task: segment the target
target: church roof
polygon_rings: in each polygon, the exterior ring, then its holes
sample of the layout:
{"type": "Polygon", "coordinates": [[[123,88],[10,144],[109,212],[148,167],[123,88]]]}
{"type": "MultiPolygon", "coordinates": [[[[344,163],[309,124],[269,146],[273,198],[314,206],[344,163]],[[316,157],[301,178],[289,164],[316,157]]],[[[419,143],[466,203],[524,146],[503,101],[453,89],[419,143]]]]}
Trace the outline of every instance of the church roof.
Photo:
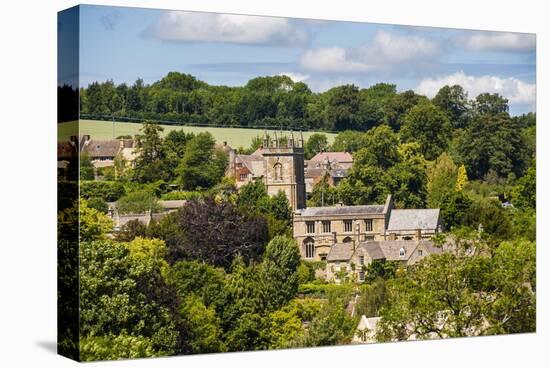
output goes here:
{"type": "Polygon", "coordinates": [[[300,210],[300,214],[302,217],[313,216],[324,216],[347,215],[353,215],[376,214],[383,214],[384,210],[384,205],[359,205],[357,206],[343,206],[321,207],[310,207],[300,210]]]}
{"type": "Polygon", "coordinates": [[[388,227],[388,231],[413,230],[419,229],[424,230],[434,230],[438,227],[440,209],[393,209],[391,212],[388,227]]]}

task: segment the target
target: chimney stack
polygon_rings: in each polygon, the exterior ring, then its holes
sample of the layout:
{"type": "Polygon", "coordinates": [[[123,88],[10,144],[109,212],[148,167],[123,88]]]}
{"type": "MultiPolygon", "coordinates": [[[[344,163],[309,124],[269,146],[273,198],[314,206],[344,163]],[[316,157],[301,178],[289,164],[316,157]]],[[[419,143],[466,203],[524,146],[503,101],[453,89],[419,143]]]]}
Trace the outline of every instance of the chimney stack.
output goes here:
{"type": "Polygon", "coordinates": [[[421,229],[417,229],[416,232],[416,238],[418,241],[422,240],[422,233],[421,229]]]}

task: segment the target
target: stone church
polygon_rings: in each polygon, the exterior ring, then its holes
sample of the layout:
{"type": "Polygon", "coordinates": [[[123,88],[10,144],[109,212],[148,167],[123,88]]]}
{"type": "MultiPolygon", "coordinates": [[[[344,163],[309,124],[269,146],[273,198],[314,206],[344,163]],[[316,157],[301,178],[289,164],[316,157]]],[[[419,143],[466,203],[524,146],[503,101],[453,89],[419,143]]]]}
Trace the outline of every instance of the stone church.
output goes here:
{"type": "Polygon", "coordinates": [[[262,180],[269,195],[274,196],[281,190],[285,193],[292,209],[297,210],[305,208],[306,204],[306,197],[304,171],[304,145],[302,133],[295,139],[294,133],[284,136],[275,132],[272,136],[265,132],[262,146],[250,155],[239,154],[232,148],[229,152],[229,164],[227,174],[235,178],[237,188],[255,180],[262,180]]]}

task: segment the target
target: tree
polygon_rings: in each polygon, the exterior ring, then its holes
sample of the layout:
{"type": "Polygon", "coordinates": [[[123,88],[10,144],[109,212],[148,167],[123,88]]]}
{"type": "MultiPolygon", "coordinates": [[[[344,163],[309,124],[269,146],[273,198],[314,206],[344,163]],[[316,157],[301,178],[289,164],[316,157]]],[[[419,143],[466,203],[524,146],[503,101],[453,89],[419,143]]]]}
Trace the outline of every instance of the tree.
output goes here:
{"type": "Polygon", "coordinates": [[[167,356],[171,353],[161,349],[155,348],[150,338],[139,336],[128,335],[124,331],[122,334],[116,335],[111,334],[104,336],[87,336],[80,339],[80,359],[83,361],[99,361],[123,359],[129,359],[167,356]]]}
{"type": "Polygon", "coordinates": [[[146,237],[147,233],[147,226],[143,223],[137,219],[129,221],[123,225],[120,229],[115,235],[115,239],[120,242],[128,242],[133,240],[137,237],[146,237]]]}
{"type": "Polygon", "coordinates": [[[293,347],[297,346],[299,342],[305,335],[305,328],[302,326],[304,322],[311,322],[320,310],[321,306],[319,300],[307,299],[294,299],[283,307],[270,313],[268,317],[269,349],[276,349],[293,347]]]}
{"type": "Polygon", "coordinates": [[[456,183],[456,191],[457,191],[461,192],[464,188],[468,182],[468,178],[465,166],[463,164],[458,167],[456,183]]]}
{"type": "Polygon", "coordinates": [[[525,175],[519,179],[512,192],[512,202],[518,207],[523,209],[528,208],[536,209],[536,168],[532,165],[527,171],[525,175]]]}
{"type": "Polygon", "coordinates": [[[179,165],[177,172],[178,172],[183,189],[188,190],[194,190],[202,188],[210,188],[220,181],[224,174],[227,164],[227,155],[221,150],[215,148],[215,141],[210,133],[199,133],[186,144],[185,151],[179,165]]]}
{"type": "Polygon", "coordinates": [[[358,131],[346,130],[338,133],[331,147],[331,151],[340,151],[353,153],[367,146],[364,141],[364,133],[358,131]]]}
{"type": "Polygon", "coordinates": [[[456,190],[458,179],[458,169],[452,159],[447,153],[443,153],[437,158],[428,171],[428,181],[427,185],[428,199],[428,206],[432,208],[439,208],[443,202],[443,198],[456,190]]]}
{"type": "Polygon", "coordinates": [[[326,134],[315,133],[310,136],[307,141],[305,145],[305,158],[310,159],[318,153],[326,151],[328,147],[328,140],[326,134]]]}
{"type": "Polygon", "coordinates": [[[508,99],[501,96],[497,93],[492,94],[490,93],[480,93],[476,98],[474,102],[474,110],[479,114],[484,114],[497,115],[503,113],[507,113],[509,108],[508,105],[508,99]]]}
{"type": "MultiPolygon", "coordinates": [[[[130,249],[124,244],[103,240],[104,241],[81,242],[80,247],[80,333],[83,338],[90,336],[104,337],[111,342],[127,343],[127,337],[117,341],[117,335],[126,335],[135,337],[145,343],[141,353],[147,351],[165,355],[177,353],[178,337],[177,325],[174,320],[176,296],[166,284],[161,274],[160,262],[153,258],[142,256],[133,256],[130,249]]],[[[123,346],[109,346],[114,350],[121,350],[123,346]]]]}
{"type": "Polygon", "coordinates": [[[94,174],[95,169],[91,161],[91,158],[89,154],[85,152],[84,152],[80,154],[80,180],[94,180],[95,176],[95,172],[94,174]]]}
{"type": "Polygon", "coordinates": [[[269,302],[271,308],[275,309],[279,308],[296,296],[298,289],[298,274],[297,269],[300,263],[300,253],[296,241],[292,239],[282,236],[275,236],[268,244],[265,251],[263,261],[263,268],[265,275],[267,288],[270,295],[269,302]]]}
{"type": "Polygon", "coordinates": [[[170,255],[171,262],[187,258],[200,260],[212,265],[221,266],[228,268],[235,257],[239,255],[243,256],[247,261],[259,258],[263,252],[263,247],[267,240],[267,224],[264,218],[253,213],[244,213],[240,211],[232,204],[228,202],[217,203],[214,199],[207,197],[201,200],[191,200],[183,207],[178,215],[179,225],[184,229],[180,242],[171,250],[170,255]]]}
{"type": "Polygon", "coordinates": [[[353,337],[358,322],[348,314],[345,307],[347,303],[348,299],[339,297],[331,294],[327,303],[320,310],[316,317],[314,317],[304,337],[300,343],[303,346],[311,347],[312,346],[322,346],[348,344],[353,337]]]}
{"type": "Polygon", "coordinates": [[[328,96],[328,103],[326,107],[326,116],[329,129],[334,130],[338,130],[355,129],[359,127],[359,118],[358,114],[359,108],[359,88],[354,85],[344,85],[332,88],[326,92],[328,96]]]}
{"type": "Polygon", "coordinates": [[[207,307],[198,296],[187,296],[183,301],[179,309],[179,312],[184,330],[184,349],[189,353],[205,353],[226,352],[226,347],[222,340],[222,331],[219,318],[216,313],[214,307],[207,307]]]}
{"type": "Polygon", "coordinates": [[[134,162],[134,175],[136,180],[141,183],[153,182],[162,179],[169,180],[168,172],[165,168],[164,163],[165,152],[164,152],[162,139],[160,135],[164,129],[159,125],[146,121],[143,124],[140,130],[141,134],[136,135],[136,158],[134,162]]]}
{"type": "Polygon", "coordinates": [[[148,190],[140,190],[129,193],[121,198],[117,201],[117,209],[120,214],[135,213],[157,212],[161,210],[157,197],[152,193],[148,190]]]}
{"type": "Polygon", "coordinates": [[[432,100],[432,103],[445,113],[446,113],[453,127],[458,128],[463,128],[467,126],[467,114],[469,109],[467,92],[459,85],[454,85],[450,86],[446,85],[440,89],[436,95],[432,100]]]}
{"type": "Polygon", "coordinates": [[[409,110],[404,117],[404,123],[400,131],[401,138],[403,142],[407,142],[416,141],[420,143],[421,147],[421,151],[427,160],[433,160],[439,156],[447,147],[451,136],[451,125],[447,116],[437,107],[429,102],[425,102],[417,105],[409,110]]]}
{"type": "Polygon", "coordinates": [[[356,313],[359,315],[364,315],[367,317],[378,317],[380,309],[386,305],[386,295],[387,291],[386,286],[386,282],[383,278],[378,278],[370,284],[363,285],[356,305],[356,313]]]}
{"type": "Polygon", "coordinates": [[[469,176],[474,179],[482,178],[492,170],[498,177],[507,178],[510,173],[514,173],[518,177],[522,176],[528,161],[528,149],[524,143],[521,131],[517,125],[517,121],[512,120],[506,113],[495,114],[485,113],[474,117],[465,132],[457,136],[454,146],[460,162],[465,165],[469,176]]]}

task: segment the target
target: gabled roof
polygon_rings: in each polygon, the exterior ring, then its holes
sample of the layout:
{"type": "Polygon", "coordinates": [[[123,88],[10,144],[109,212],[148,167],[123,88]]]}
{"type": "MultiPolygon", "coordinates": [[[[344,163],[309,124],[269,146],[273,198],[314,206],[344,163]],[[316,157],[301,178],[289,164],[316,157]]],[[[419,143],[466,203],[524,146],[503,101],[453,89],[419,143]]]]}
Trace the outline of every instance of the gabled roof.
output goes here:
{"type": "Polygon", "coordinates": [[[438,253],[442,252],[442,248],[435,247],[431,241],[427,240],[415,241],[417,240],[389,240],[385,241],[370,241],[359,243],[358,248],[364,249],[372,259],[385,259],[388,261],[406,261],[411,257],[418,246],[422,245],[425,249],[427,253],[426,255],[434,253],[438,253]],[[401,249],[405,250],[404,256],[400,256],[401,249]]]}
{"type": "Polygon", "coordinates": [[[323,216],[346,215],[353,215],[376,214],[383,214],[384,209],[384,205],[360,205],[358,206],[343,206],[321,207],[310,207],[300,210],[299,212],[302,217],[315,216],[323,216]]]}
{"type": "Polygon", "coordinates": [[[387,230],[390,231],[413,230],[419,229],[424,230],[436,230],[438,225],[440,209],[393,209],[391,212],[387,230]]]}
{"type": "Polygon", "coordinates": [[[95,158],[104,158],[115,157],[121,149],[121,142],[118,140],[96,140],[94,139],[87,142],[82,151],[88,153],[92,159],[95,158]]]}
{"type": "Polygon", "coordinates": [[[382,259],[386,258],[381,248],[379,243],[374,241],[370,241],[368,242],[360,243],[357,248],[361,248],[366,251],[370,258],[374,259],[375,260],[382,259]]]}
{"type": "Polygon", "coordinates": [[[335,161],[340,162],[353,162],[353,158],[351,154],[347,152],[323,152],[316,154],[312,159],[311,157],[310,161],[323,161],[326,159],[331,162],[335,161]]]}
{"type": "Polygon", "coordinates": [[[332,246],[329,253],[327,257],[327,261],[346,261],[350,260],[354,252],[353,247],[353,243],[349,242],[347,243],[337,243],[332,246]]]}

